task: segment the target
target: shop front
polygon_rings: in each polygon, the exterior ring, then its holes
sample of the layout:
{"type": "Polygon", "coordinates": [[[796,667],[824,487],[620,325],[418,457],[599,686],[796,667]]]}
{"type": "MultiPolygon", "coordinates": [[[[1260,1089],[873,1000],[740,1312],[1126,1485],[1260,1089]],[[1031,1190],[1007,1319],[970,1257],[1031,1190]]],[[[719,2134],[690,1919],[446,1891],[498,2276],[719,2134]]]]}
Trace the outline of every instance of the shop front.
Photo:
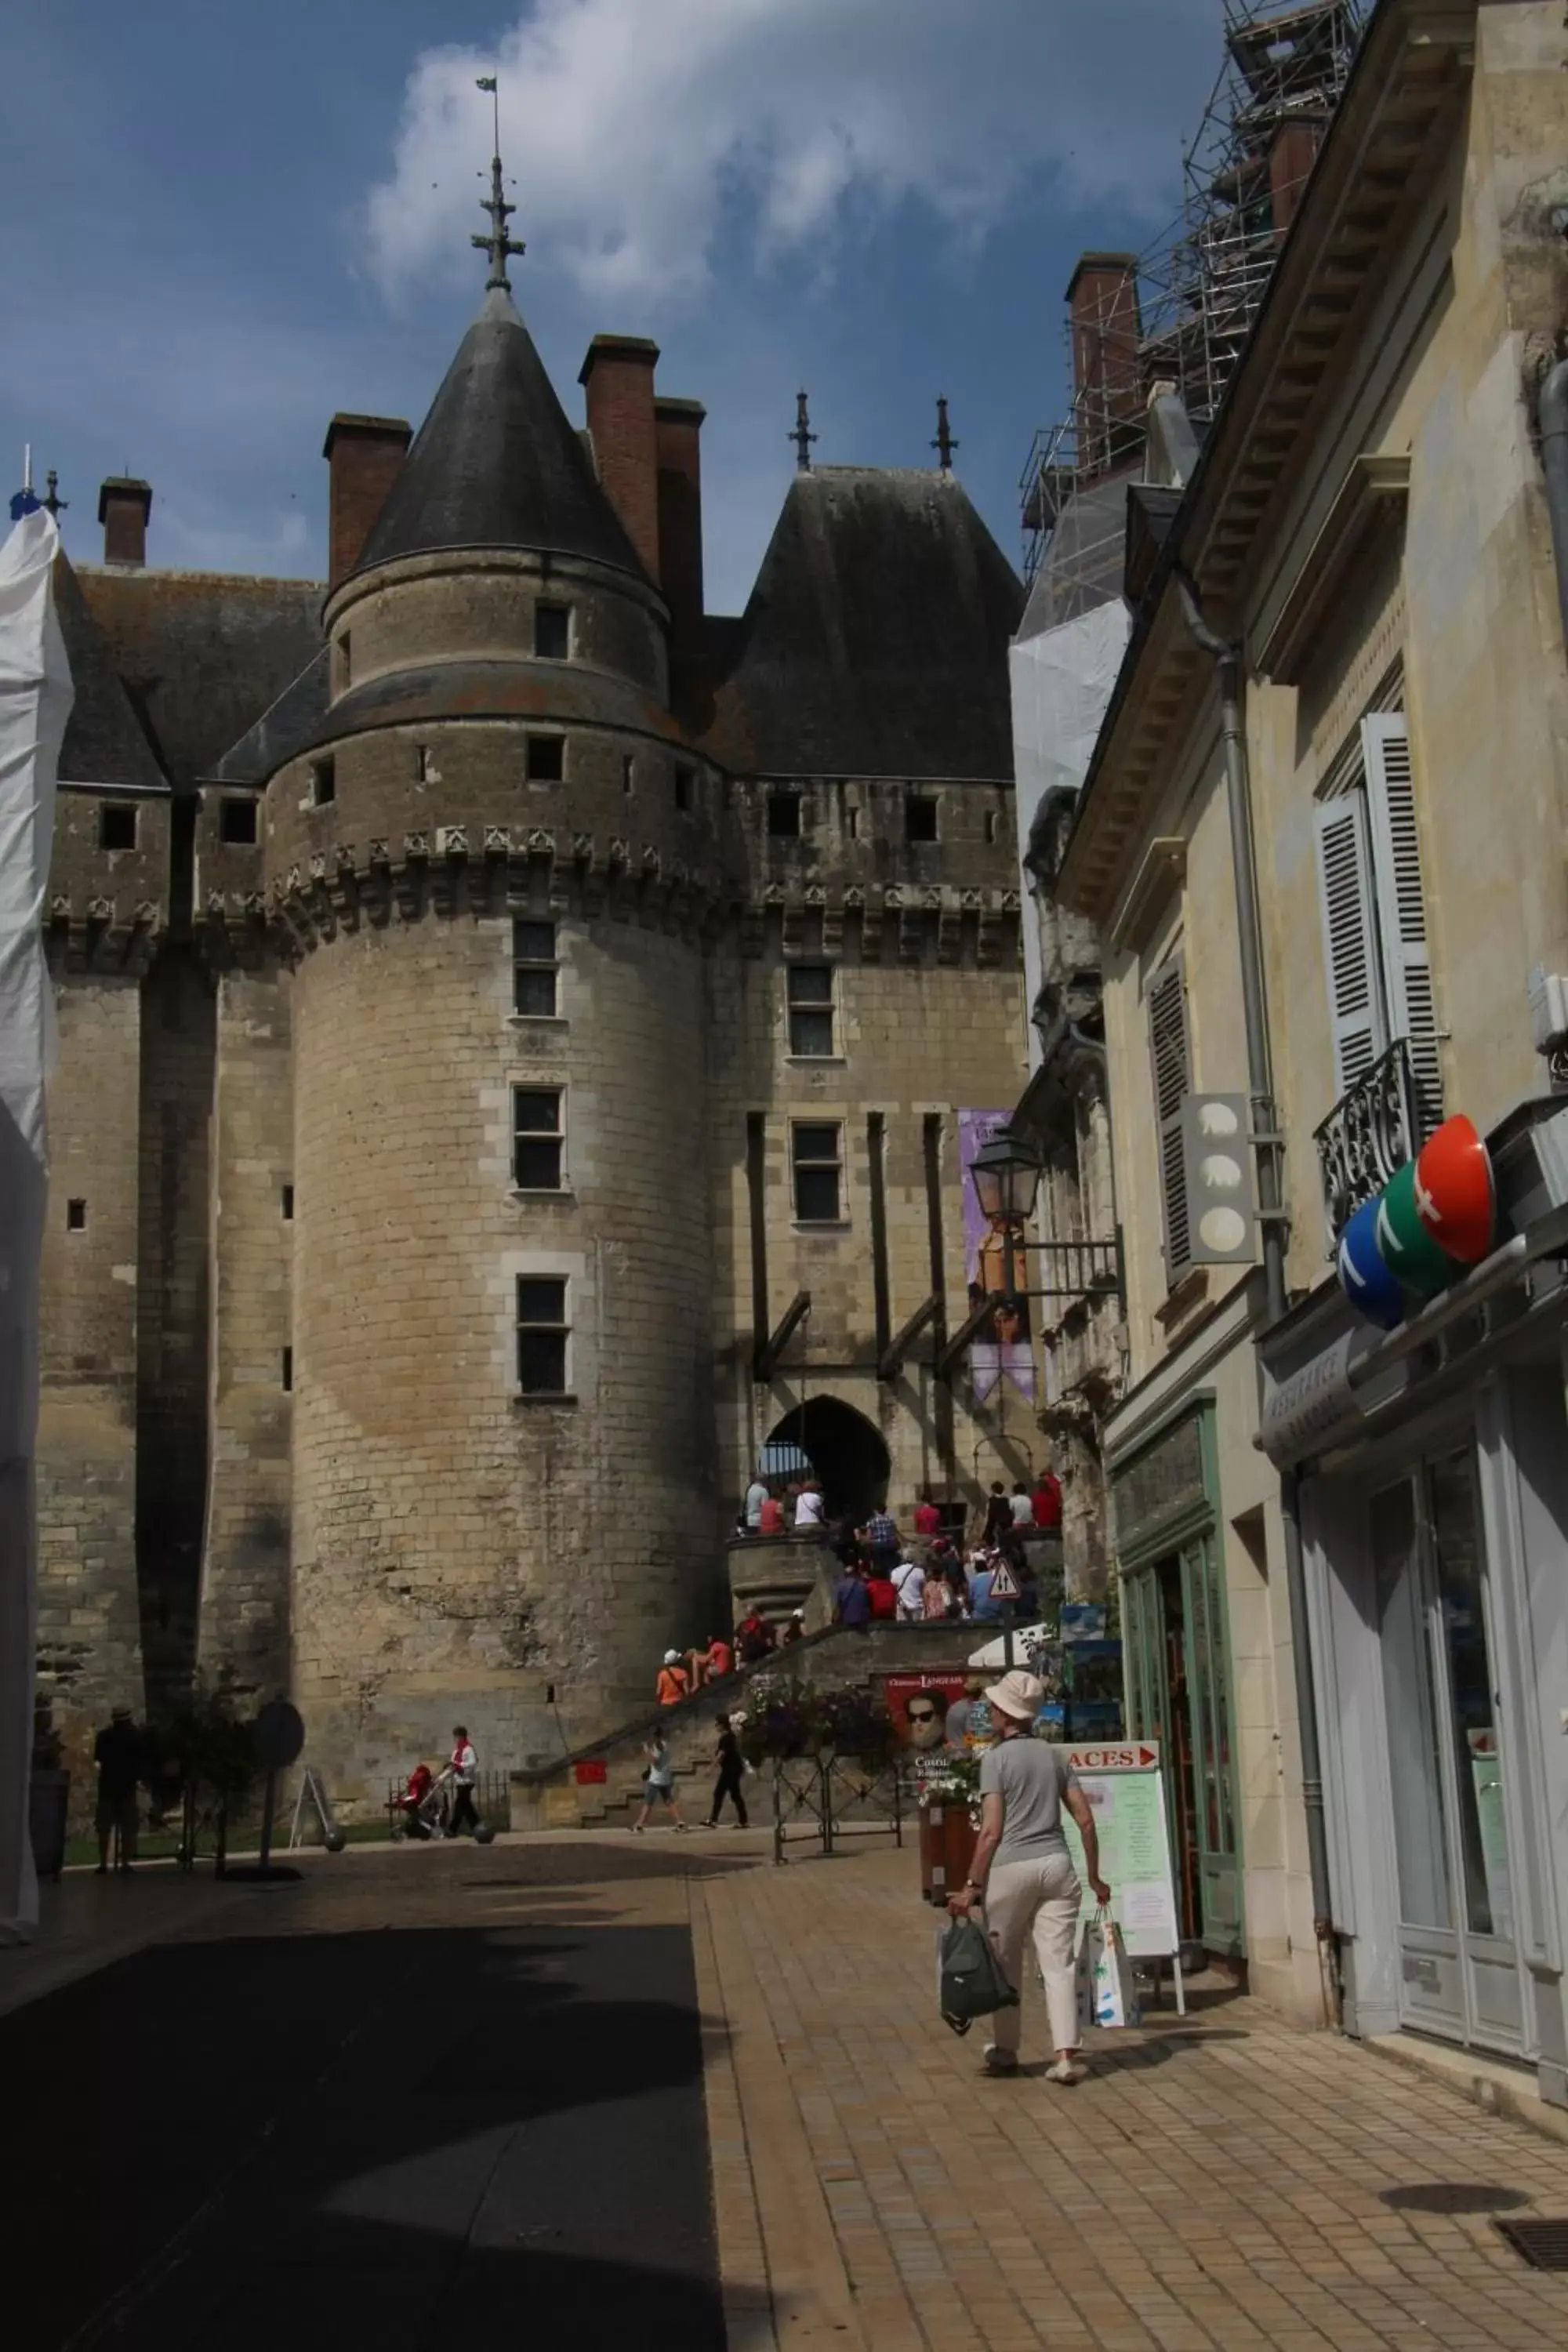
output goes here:
{"type": "Polygon", "coordinates": [[[1294,1477],[1310,1591],[1333,1898],[1348,2027],[1356,2033],[1415,2031],[1532,2064],[1544,2097],[1568,2106],[1568,2011],[1563,1979],[1568,1936],[1568,1411],[1564,1405],[1568,1278],[1568,1107],[1552,1100],[1526,1106],[1488,1140],[1497,1179],[1499,1243],[1475,1269],[1386,1334],[1363,1322],[1335,1285],[1327,1285],[1264,1341],[1263,1450],[1294,1477]]]}
{"type": "Polygon", "coordinates": [[[1232,1734],[1232,1689],[1225,1584],[1217,1529],[1215,1401],[1209,1392],[1187,1396],[1157,1433],[1110,1466],[1125,1678],[1127,1735],[1158,1741],[1166,1764],[1165,1783],[1180,1928],[1184,1940],[1231,1958],[1243,1950],[1239,1841],[1232,1734]]]}

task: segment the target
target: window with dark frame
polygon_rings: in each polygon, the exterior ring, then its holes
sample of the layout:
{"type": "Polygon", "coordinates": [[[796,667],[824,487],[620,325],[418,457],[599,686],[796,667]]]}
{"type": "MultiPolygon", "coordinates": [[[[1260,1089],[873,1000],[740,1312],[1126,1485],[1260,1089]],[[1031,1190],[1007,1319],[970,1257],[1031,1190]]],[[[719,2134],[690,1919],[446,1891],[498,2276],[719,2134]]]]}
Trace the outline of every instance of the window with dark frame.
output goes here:
{"type": "Polygon", "coordinates": [[[795,1220],[800,1223],[834,1223],[841,1222],[842,1129],[838,1123],[798,1124],[792,1129],[792,1166],[795,1220]]]}
{"type": "Polygon", "coordinates": [[[906,840],[910,843],[935,843],[938,839],[938,803],[932,795],[910,793],[905,802],[905,827],[906,840]]]}
{"type": "Polygon", "coordinates": [[[766,832],[770,838],[799,838],[802,832],[802,794],[792,791],[780,791],[768,793],[766,803],[766,832]]]}
{"type": "Polygon", "coordinates": [[[335,776],[335,759],[330,755],[313,761],[311,771],[313,804],[317,806],[328,805],[335,802],[336,793],[335,776]]]}
{"type": "Polygon", "coordinates": [[[220,801],[218,815],[219,838],[223,843],[237,845],[255,845],[258,840],[258,803],[249,796],[226,796],[220,801]]]}
{"type": "Polygon", "coordinates": [[[523,919],[513,922],[514,1012],[520,1015],[540,1018],[554,1018],[558,1009],[558,965],[556,924],[552,920],[523,919]]]}
{"type": "Polygon", "coordinates": [[[106,803],[100,805],[99,845],[104,850],[122,850],[135,848],[137,837],[137,811],[134,804],[106,803]]]}
{"type": "Polygon", "coordinates": [[[529,782],[557,782],[563,781],[564,770],[564,737],[553,734],[531,735],[527,738],[526,759],[526,772],[529,782]]]}
{"type": "Polygon", "coordinates": [[[795,1057],[828,1057],[834,1055],[834,972],[831,965],[800,965],[788,968],[787,983],[789,1052],[795,1057]]]}
{"type": "Polygon", "coordinates": [[[678,810],[688,811],[691,808],[693,800],[694,771],[689,765],[678,764],[674,772],[674,788],[675,804],[678,810]]]}
{"type": "Polygon", "coordinates": [[[291,1183],[284,1183],[280,1189],[280,1213],[283,1221],[289,1222],[293,1221],[295,1211],[295,1186],[291,1183]]]}
{"type": "Polygon", "coordinates": [[[286,1391],[291,1391],[293,1387],[293,1352],[291,1347],[286,1346],[281,1352],[281,1387],[286,1391]]]}
{"type": "Polygon", "coordinates": [[[569,656],[571,627],[570,607],[559,604],[541,603],[534,607],[534,655],[541,659],[565,659],[569,656]]]}
{"type": "Polygon", "coordinates": [[[514,1139],[513,1160],[514,1183],[519,1190],[544,1192],[563,1190],[563,1089],[515,1087],[512,1090],[514,1139]]]}
{"type": "Polygon", "coordinates": [[[517,1372],[519,1391],[524,1395],[564,1396],[567,1392],[567,1352],[570,1329],[567,1318],[567,1284],[564,1277],[525,1275],[517,1278],[517,1372]]]}
{"type": "Polygon", "coordinates": [[[72,1198],[68,1200],[66,1223],[68,1231],[79,1233],[87,1228],[87,1203],[84,1198],[72,1198]]]}

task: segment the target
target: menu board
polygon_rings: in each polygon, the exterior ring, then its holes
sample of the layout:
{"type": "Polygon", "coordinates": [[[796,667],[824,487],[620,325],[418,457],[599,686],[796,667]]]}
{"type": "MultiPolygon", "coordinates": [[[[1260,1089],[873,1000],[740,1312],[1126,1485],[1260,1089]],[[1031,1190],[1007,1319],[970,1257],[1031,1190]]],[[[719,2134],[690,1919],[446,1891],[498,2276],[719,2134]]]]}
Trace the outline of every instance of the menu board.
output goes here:
{"type": "MultiPolygon", "coordinates": [[[[1147,1959],[1174,1954],[1179,1945],[1166,1811],[1158,1742],[1137,1740],[1121,1744],[1069,1746],[1059,1750],[1070,1761],[1093,1812],[1099,1843],[1100,1874],[1111,1887],[1110,1911],[1121,1929],[1128,1955],[1147,1959]]],[[[1084,1916],[1091,1916],[1098,1906],[1088,1884],[1079,1831],[1069,1817],[1063,1816],[1068,1842],[1083,1889],[1084,1916]]]]}

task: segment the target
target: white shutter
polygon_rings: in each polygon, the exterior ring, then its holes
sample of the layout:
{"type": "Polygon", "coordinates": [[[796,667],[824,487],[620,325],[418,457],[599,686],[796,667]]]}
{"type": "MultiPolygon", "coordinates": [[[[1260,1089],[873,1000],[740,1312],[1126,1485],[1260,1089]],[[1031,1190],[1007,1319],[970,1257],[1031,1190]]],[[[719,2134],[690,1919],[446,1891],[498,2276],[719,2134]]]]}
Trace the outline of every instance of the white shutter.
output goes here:
{"type": "Polygon", "coordinates": [[[1183,961],[1179,956],[1160,968],[1148,985],[1147,1003],[1155,1114],[1159,1138],[1165,1251],[1168,1276],[1173,1283],[1190,1260],[1190,1222],[1180,1108],[1191,1084],[1183,961]]]}
{"type": "Polygon", "coordinates": [[[1315,804],[1314,815],[1336,1097],[1342,1095],[1369,1069],[1387,1045],[1378,980],[1376,940],[1373,919],[1373,875],[1369,854],[1366,803],[1359,790],[1315,804]]]}
{"type": "Polygon", "coordinates": [[[1383,969],[1391,1035],[1405,1037],[1415,1079],[1421,1139],[1430,1134],[1442,1118],[1442,1070],[1424,904],[1419,846],[1407,729],[1403,712],[1369,715],[1362,723],[1383,969]]]}

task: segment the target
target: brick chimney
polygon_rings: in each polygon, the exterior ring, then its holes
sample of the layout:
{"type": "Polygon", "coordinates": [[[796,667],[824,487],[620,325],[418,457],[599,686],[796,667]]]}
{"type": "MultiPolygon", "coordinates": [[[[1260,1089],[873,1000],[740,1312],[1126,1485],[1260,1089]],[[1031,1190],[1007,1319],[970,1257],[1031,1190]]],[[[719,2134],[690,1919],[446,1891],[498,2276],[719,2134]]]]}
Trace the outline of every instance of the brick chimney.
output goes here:
{"type": "Polygon", "coordinates": [[[658,575],[671,615],[671,654],[677,663],[693,661],[700,656],[704,602],[700,436],[706,411],[696,400],[659,397],[654,403],[657,451],[658,575]]]}
{"type": "Polygon", "coordinates": [[[406,421],[338,412],[331,420],[321,453],[330,465],[330,522],[329,593],[352,571],[400,470],[412,432],[406,421]]]}
{"type": "Polygon", "coordinates": [[[100,485],[98,518],[104,530],[104,561],[106,564],[144,566],[146,560],[146,528],[153,493],[148,482],[135,478],[108,478],[100,485]]]}
{"type": "Polygon", "coordinates": [[[1324,125],[1320,117],[1286,118],[1277,126],[1268,151],[1268,171],[1271,215],[1276,241],[1282,244],[1300,207],[1307,182],[1322,139],[1324,125]]]}
{"type": "Polygon", "coordinates": [[[1106,472],[1136,456],[1142,445],[1142,408],[1138,357],[1142,331],[1137,288],[1137,257],[1128,253],[1089,251],[1080,257],[1066,292],[1070,319],[1079,464],[1087,474],[1106,472]]]}
{"type": "Polygon", "coordinates": [[[600,482],[652,580],[659,581],[659,518],[658,436],[653,383],[659,348],[647,339],[597,334],[591,342],[578,379],[586,390],[587,421],[600,482]]]}

